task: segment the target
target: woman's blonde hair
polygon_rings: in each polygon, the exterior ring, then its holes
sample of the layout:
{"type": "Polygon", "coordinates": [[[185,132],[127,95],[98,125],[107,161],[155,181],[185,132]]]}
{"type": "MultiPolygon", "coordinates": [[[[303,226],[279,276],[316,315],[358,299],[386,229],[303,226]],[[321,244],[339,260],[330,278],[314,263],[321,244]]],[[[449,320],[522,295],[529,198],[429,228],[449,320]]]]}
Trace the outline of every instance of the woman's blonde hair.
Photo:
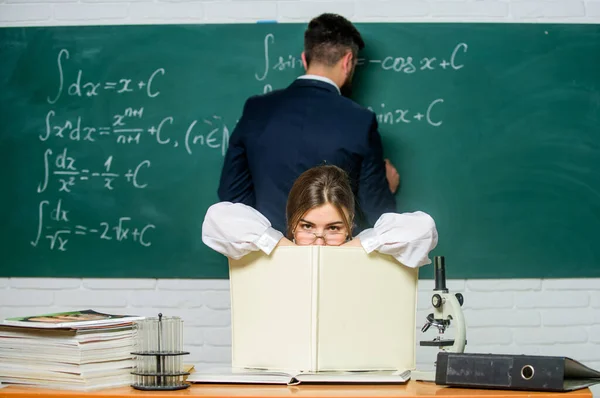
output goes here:
{"type": "Polygon", "coordinates": [[[328,203],[334,206],[339,213],[348,232],[347,238],[351,238],[355,212],[354,196],[347,173],[339,167],[331,165],[315,166],[301,174],[293,184],[288,197],[286,209],[287,235],[288,239],[294,239],[294,230],[304,214],[310,210],[328,203]]]}

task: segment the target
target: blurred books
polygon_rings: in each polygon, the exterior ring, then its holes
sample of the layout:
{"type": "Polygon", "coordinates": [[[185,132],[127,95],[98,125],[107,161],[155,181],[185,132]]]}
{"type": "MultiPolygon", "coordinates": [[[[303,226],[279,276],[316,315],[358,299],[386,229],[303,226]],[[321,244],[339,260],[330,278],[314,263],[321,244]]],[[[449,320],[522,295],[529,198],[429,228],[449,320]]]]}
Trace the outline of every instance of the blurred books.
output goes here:
{"type": "Polygon", "coordinates": [[[46,388],[85,391],[128,385],[132,383],[131,371],[134,364],[133,356],[135,331],[133,327],[134,321],[144,318],[135,316],[105,314],[89,310],[78,311],[5,319],[0,325],[0,382],[5,383],[34,386],[46,388]]]}

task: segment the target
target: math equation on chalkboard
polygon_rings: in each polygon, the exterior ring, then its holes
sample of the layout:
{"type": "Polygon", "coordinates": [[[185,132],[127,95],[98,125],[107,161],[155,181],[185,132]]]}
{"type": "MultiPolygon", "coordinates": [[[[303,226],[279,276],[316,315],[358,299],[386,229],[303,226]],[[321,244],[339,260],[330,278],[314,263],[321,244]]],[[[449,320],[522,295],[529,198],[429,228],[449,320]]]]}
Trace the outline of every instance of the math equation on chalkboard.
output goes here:
{"type": "MultiPolygon", "coordinates": [[[[152,247],[153,239],[160,240],[160,224],[150,216],[139,213],[133,214],[122,206],[111,207],[119,211],[108,216],[97,210],[99,221],[93,221],[72,209],[77,199],[92,191],[96,199],[102,195],[112,202],[120,195],[128,198],[130,191],[145,193],[151,190],[164,179],[152,177],[155,170],[171,166],[156,160],[170,151],[184,156],[200,156],[201,151],[215,151],[220,158],[225,157],[234,123],[227,124],[222,116],[216,114],[184,120],[177,108],[170,110],[165,104],[177,104],[179,92],[173,88],[173,82],[182,79],[176,72],[170,73],[169,64],[162,65],[149,62],[134,71],[98,73],[94,70],[87,70],[82,55],[87,49],[75,51],[59,47],[48,67],[51,83],[44,94],[43,124],[35,137],[42,147],[34,164],[38,165],[34,187],[38,195],[36,227],[29,242],[33,247],[65,252],[76,239],[94,239],[105,242],[121,242],[145,248],[152,247]],[[100,155],[90,156],[86,148],[103,148],[100,155]],[[87,112],[92,105],[107,112],[87,112]],[[152,147],[161,148],[157,153],[152,147]]],[[[466,65],[469,46],[463,42],[457,42],[433,54],[422,55],[400,54],[381,54],[375,57],[361,56],[357,61],[357,68],[376,71],[384,75],[419,76],[434,72],[446,74],[459,73],[466,65]]],[[[395,99],[368,101],[363,105],[374,113],[379,124],[384,128],[421,125],[430,129],[439,129],[443,124],[444,109],[447,104],[443,96],[432,94],[416,105],[393,103],[395,99]]],[[[298,75],[304,72],[301,57],[275,46],[275,33],[267,33],[257,41],[261,63],[249,78],[259,87],[258,93],[267,93],[280,84],[282,73],[291,72],[298,75]]]]}
{"type": "Polygon", "coordinates": [[[36,192],[41,196],[37,210],[37,228],[30,243],[33,247],[62,252],[67,251],[73,239],[94,239],[107,242],[129,242],[143,248],[153,245],[153,234],[158,227],[153,222],[132,217],[126,214],[91,224],[87,224],[77,218],[69,208],[73,197],[92,190],[103,190],[106,195],[125,189],[142,190],[152,188],[149,171],[156,166],[148,156],[132,162],[130,158],[108,153],[101,158],[77,155],[71,146],[107,144],[111,148],[123,149],[143,145],[155,145],[181,152],[184,156],[194,155],[195,149],[201,147],[225,155],[228,146],[230,131],[220,116],[216,115],[177,124],[174,116],[166,114],[157,118],[155,108],[152,119],[148,120],[148,107],[152,100],[160,97],[165,85],[160,81],[168,76],[168,71],[164,67],[150,68],[143,77],[115,76],[103,81],[88,79],[84,69],[69,65],[77,71],[69,74],[66,67],[73,57],[67,49],[61,49],[55,56],[56,89],[46,97],[47,109],[44,119],[45,123],[37,138],[46,147],[36,163],[42,166],[37,172],[38,178],[36,192]],[[110,96],[117,96],[129,104],[117,111],[100,124],[87,122],[84,115],[75,115],[59,105],[63,99],[110,102],[110,96]],[[145,101],[139,104],[141,96],[145,101]]]}

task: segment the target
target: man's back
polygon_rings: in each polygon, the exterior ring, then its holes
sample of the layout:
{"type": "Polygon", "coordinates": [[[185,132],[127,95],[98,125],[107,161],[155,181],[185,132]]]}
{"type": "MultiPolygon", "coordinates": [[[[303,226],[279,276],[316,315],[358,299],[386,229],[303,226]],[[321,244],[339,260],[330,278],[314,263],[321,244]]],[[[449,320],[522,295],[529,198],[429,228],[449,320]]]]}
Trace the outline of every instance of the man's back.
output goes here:
{"type": "Polygon", "coordinates": [[[219,188],[219,197],[221,201],[241,202],[254,207],[269,219],[275,229],[285,231],[285,210],[288,193],[295,179],[304,171],[314,166],[325,163],[339,166],[349,174],[357,200],[358,207],[364,212],[370,225],[384,212],[395,211],[395,202],[387,184],[381,150],[381,144],[375,119],[372,113],[339,94],[336,87],[326,82],[310,79],[298,79],[286,89],[249,99],[244,109],[244,113],[231,137],[219,188]]]}

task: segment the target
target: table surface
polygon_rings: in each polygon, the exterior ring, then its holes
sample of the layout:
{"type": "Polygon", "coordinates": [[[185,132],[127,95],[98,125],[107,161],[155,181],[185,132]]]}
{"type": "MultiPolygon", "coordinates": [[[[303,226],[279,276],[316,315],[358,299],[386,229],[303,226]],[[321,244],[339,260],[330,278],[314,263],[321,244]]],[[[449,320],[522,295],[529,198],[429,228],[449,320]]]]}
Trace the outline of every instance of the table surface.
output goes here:
{"type": "Polygon", "coordinates": [[[140,398],[144,396],[156,398],[170,398],[182,396],[210,398],[239,397],[264,398],[306,398],[313,397],[318,398],[367,397],[372,398],[437,397],[441,396],[456,397],[460,396],[494,398],[523,398],[527,397],[540,398],[546,397],[553,398],[560,396],[567,398],[592,398],[592,394],[589,388],[565,393],[468,389],[440,386],[430,382],[409,381],[406,385],[305,385],[294,386],[274,385],[242,385],[194,384],[185,390],[173,391],[141,391],[128,387],[122,387],[90,392],[80,392],[53,390],[30,387],[11,386],[0,388],[0,398],[112,398],[140,398]]]}

